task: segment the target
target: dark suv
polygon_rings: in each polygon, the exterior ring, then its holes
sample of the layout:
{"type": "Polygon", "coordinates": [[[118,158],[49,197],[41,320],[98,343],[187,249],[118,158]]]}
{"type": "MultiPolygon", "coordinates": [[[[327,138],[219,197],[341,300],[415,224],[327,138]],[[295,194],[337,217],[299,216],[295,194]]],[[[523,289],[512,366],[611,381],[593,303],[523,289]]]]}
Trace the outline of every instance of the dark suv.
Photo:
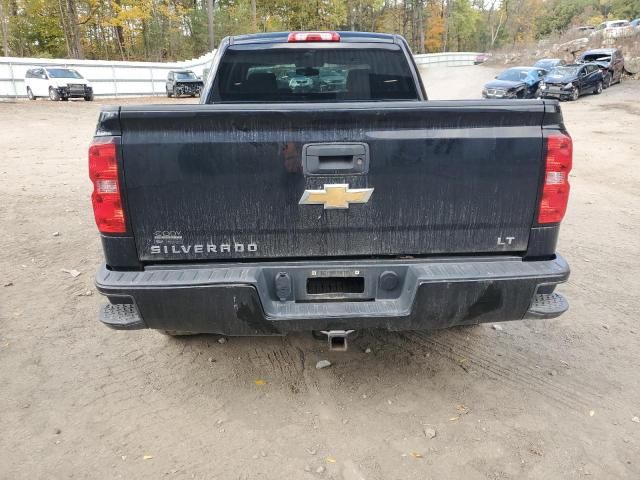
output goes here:
{"type": "Polygon", "coordinates": [[[604,88],[607,88],[614,83],[619,83],[622,81],[624,69],[624,59],[621,50],[616,48],[604,48],[585,51],[580,57],[578,63],[596,63],[602,71],[604,82],[604,88]]]}
{"type": "Polygon", "coordinates": [[[166,83],[166,92],[168,97],[185,95],[189,95],[192,97],[199,95],[203,87],[203,81],[193,72],[189,70],[178,70],[169,72],[166,83]]]}

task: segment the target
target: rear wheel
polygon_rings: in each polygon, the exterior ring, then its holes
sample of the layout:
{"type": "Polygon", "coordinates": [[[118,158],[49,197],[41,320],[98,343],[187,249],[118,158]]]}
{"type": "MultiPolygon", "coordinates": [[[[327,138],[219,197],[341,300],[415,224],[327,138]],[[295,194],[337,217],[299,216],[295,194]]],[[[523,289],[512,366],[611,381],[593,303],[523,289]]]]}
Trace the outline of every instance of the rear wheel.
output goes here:
{"type": "Polygon", "coordinates": [[[53,88],[50,88],[49,91],[49,97],[51,101],[58,101],[60,100],[60,96],[57,90],[53,88]]]}
{"type": "Polygon", "coordinates": [[[603,88],[603,84],[602,82],[598,82],[597,86],[595,88],[593,93],[595,94],[599,94],[602,92],[603,88]]]}
{"type": "Polygon", "coordinates": [[[34,95],[30,87],[27,87],[27,95],[29,100],[36,100],[37,97],[34,95]]]}

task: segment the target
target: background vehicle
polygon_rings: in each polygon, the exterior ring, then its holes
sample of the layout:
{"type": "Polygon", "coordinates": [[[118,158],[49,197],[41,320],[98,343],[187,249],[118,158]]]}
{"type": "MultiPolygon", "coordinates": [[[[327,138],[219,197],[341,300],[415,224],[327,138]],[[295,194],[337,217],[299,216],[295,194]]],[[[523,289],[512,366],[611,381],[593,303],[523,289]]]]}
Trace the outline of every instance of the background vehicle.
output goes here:
{"type": "MultiPolygon", "coordinates": [[[[294,77],[289,80],[289,86],[292,91],[310,91],[313,89],[314,83],[313,79],[311,77],[300,74],[296,74],[294,77]]],[[[313,75],[316,77],[319,75],[313,75]]]]}
{"type": "Polygon", "coordinates": [[[361,328],[400,330],[430,329],[492,321],[557,317],[569,306],[553,289],[569,277],[568,265],[554,250],[568,198],[572,146],[556,101],[429,101],[405,39],[396,35],[353,32],[282,32],[227,37],[222,43],[199,105],[110,106],[103,110],[89,156],[95,218],[102,236],[105,260],[96,277],[97,288],[111,301],[101,309],[101,321],[118,329],[140,328],[233,335],[277,335],[300,330],[329,332],[327,337],[345,340],[348,331],[361,328]],[[291,72],[318,70],[327,65],[347,73],[344,91],[324,91],[319,83],[302,92],[277,81],[291,72]]]}
{"type": "Polygon", "coordinates": [[[203,87],[203,81],[197,77],[197,76],[194,72],[187,70],[182,70],[178,71],[169,71],[166,83],[166,92],[168,97],[186,95],[193,97],[200,94],[203,87]]]}
{"type": "Polygon", "coordinates": [[[343,91],[346,87],[346,82],[347,72],[342,70],[330,68],[325,68],[320,70],[320,86],[323,91],[343,91]]]}
{"type": "Polygon", "coordinates": [[[520,98],[518,99],[533,98],[539,96],[539,91],[542,85],[541,83],[543,78],[546,73],[546,70],[534,67],[513,67],[496,76],[495,80],[489,82],[483,87],[482,96],[485,98],[520,98]]]}
{"type": "Polygon", "coordinates": [[[562,100],[577,100],[579,96],[588,93],[598,94],[602,92],[604,80],[601,70],[597,64],[572,64],[558,67],[557,67],[544,77],[545,85],[542,91],[542,98],[558,98],[562,100]]]}
{"type": "Polygon", "coordinates": [[[475,57],[474,62],[475,65],[481,64],[487,61],[491,58],[492,54],[490,53],[480,53],[475,57]]]}
{"type": "Polygon", "coordinates": [[[604,88],[608,88],[612,83],[620,83],[624,75],[624,58],[620,49],[614,48],[606,48],[602,49],[595,49],[584,52],[579,58],[578,62],[582,63],[586,63],[590,62],[598,65],[603,73],[604,88]]]}
{"type": "Polygon", "coordinates": [[[557,66],[561,66],[566,64],[565,60],[554,58],[556,59],[540,59],[532,66],[545,70],[547,73],[557,66]]]}
{"type": "Polygon", "coordinates": [[[637,29],[640,29],[640,18],[633,19],[630,23],[631,26],[637,29]]]}
{"type": "Polygon", "coordinates": [[[606,21],[599,24],[589,36],[600,36],[604,39],[610,39],[629,36],[633,35],[635,33],[635,29],[630,24],[627,20],[615,20],[611,21],[606,21]]]}
{"type": "Polygon", "coordinates": [[[85,79],[75,70],[55,67],[55,68],[40,67],[31,69],[26,72],[25,78],[26,92],[29,99],[34,100],[40,97],[48,97],[54,101],[62,100],[65,101],[71,98],[83,98],[87,101],[92,101],[94,97],[93,93],[93,89],[89,81],[85,79]]]}

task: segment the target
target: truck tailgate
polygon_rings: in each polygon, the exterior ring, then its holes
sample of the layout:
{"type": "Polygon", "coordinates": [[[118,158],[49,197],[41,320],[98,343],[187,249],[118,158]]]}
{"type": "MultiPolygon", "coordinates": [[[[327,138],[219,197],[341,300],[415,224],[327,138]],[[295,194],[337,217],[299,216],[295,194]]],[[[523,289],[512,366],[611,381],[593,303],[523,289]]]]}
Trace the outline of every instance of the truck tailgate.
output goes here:
{"type": "Polygon", "coordinates": [[[121,150],[126,211],[142,262],[268,258],[290,258],[488,253],[525,251],[534,217],[543,168],[543,138],[544,102],[535,101],[387,102],[324,104],[143,106],[120,108],[121,150]]]}

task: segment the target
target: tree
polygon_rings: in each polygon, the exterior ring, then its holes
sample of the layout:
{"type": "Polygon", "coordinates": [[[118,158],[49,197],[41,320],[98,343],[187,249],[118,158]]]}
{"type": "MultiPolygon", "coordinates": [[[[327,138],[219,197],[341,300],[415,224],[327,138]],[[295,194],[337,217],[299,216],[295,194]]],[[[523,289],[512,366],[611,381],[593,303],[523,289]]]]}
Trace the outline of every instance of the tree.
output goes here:
{"type": "Polygon", "coordinates": [[[9,42],[8,21],[7,17],[5,17],[5,13],[3,4],[2,0],[0,0],[0,28],[2,31],[3,53],[4,56],[10,56],[9,42]]]}
{"type": "Polygon", "coordinates": [[[209,49],[212,50],[216,47],[215,43],[214,26],[214,0],[207,0],[207,11],[208,27],[209,49]]]}

